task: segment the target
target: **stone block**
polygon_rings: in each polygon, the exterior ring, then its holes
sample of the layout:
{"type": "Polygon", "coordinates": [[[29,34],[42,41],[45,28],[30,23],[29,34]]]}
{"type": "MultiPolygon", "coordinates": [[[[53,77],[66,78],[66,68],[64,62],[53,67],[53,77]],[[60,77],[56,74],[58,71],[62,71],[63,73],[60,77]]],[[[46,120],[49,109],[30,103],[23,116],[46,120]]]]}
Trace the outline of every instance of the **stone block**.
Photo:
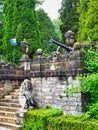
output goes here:
{"type": "Polygon", "coordinates": [[[71,76],[72,74],[71,70],[66,70],[66,76],[71,76]]]}
{"type": "Polygon", "coordinates": [[[41,72],[42,71],[46,70],[46,64],[41,64],[40,67],[41,72]]]}
{"type": "Polygon", "coordinates": [[[81,97],[81,93],[74,93],[73,96],[77,98],[80,97],[81,97]]]}
{"type": "Polygon", "coordinates": [[[82,112],[82,107],[77,106],[76,109],[77,112],[82,112]]]}
{"type": "Polygon", "coordinates": [[[83,69],[82,68],[78,68],[77,70],[77,74],[82,74],[83,73],[83,69]]]}
{"type": "Polygon", "coordinates": [[[67,114],[77,115],[79,113],[76,111],[67,111],[67,114]]]}
{"type": "Polygon", "coordinates": [[[62,77],[66,76],[66,71],[62,70],[61,72],[60,70],[60,77],[62,77]]]}
{"type": "Polygon", "coordinates": [[[83,104],[82,106],[82,102],[77,102],[77,106],[78,106],[82,108],[83,104]]]}
{"type": "Polygon", "coordinates": [[[76,111],[77,110],[76,106],[70,106],[69,109],[69,111],[76,111]]]}
{"type": "Polygon", "coordinates": [[[31,69],[32,71],[36,71],[40,70],[41,66],[40,64],[33,64],[32,66],[31,64],[31,69]]]}
{"type": "Polygon", "coordinates": [[[75,102],[77,101],[77,98],[73,97],[69,97],[68,101],[72,101],[75,102]]]}
{"type": "Polygon", "coordinates": [[[77,102],[73,101],[75,102],[72,101],[68,101],[67,104],[69,106],[77,106],[77,102]]]}
{"type": "Polygon", "coordinates": [[[79,73],[77,73],[77,69],[73,69],[71,72],[72,77],[73,76],[75,76],[79,73]]]}
{"type": "Polygon", "coordinates": [[[77,103],[78,102],[81,102],[82,100],[80,96],[76,98],[77,103]]]}
{"type": "Polygon", "coordinates": [[[52,100],[52,96],[46,96],[46,100],[52,100]]]}

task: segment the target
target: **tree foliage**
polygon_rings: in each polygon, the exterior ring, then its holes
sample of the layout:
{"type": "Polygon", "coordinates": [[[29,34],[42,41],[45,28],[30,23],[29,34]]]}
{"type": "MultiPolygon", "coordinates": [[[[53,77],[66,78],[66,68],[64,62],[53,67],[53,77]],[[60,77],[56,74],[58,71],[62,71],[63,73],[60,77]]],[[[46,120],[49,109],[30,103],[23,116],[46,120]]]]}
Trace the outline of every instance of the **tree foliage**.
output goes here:
{"type": "Polygon", "coordinates": [[[56,35],[54,26],[51,20],[48,16],[46,12],[45,14],[45,11],[43,9],[39,9],[36,11],[37,15],[38,28],[40,36],[40,47],[46,52],[44,53],[49,53],[49,51],[50,43],[49,45],[50,39],[56,38],[56,35]]]}
{"type": "Polygon", "coordinates": [[[3,16],[2,12],[3,6],[3,0],[0,0],[0,45],[1,43],[2,36],[2,32],[3,20],[3,16]]]}
{"type": "MultiPolygon", "coordinates": [[[[97,49],[96,49],[92,47],[89,48],[91,49],[85,50],[84,51],[84,68],[86,73],[84,73],[84,74],[80,76],[81,84],[81,91],[86,94],[86,96],[90,97],[89,98],[88,103],[88,107],[87,105],[88,110],[86,114],[85,115],[86,118],[94,118],[98,119],[98,54],[97,49]]],[[[83,54],[83,51],[82,52],[83,54]]]]}
{"type": "Polygon", "coordinates": [[[38,36],[39,34],[37,26],[36,17],[36,11],[35,13],[36,2],[38,1],[34,0],[5,0],[4,3],[4,7],[3,12],[4,16],[3,37],[3,42],[2,46],[4,54],[5,55],[7,60],[11,62],[13,50],[9,42],[11,37],[12,38],[16,38],[17,40],[17,44],[18,44],[16,48],[17,52],[17,59],[20,58],[21,52],[19,48],[20,42],[21,41],[25,38],[26,40],[29,44],[29,55],[31,59],[33,54],[34,55],[36,49],[38,48],[39,44],[39,38],[38,36]]]}
{"type": "Polygon", "coordinates": [[[80,3],[78,7],[78,12],[80,16],[79,19],[79,29],[78,36],[77,40],[81,42],[85,41],[89,41],[89,40],[93,42],[94,42],[98,41],[98,35],[97,37],[98,31],[98,0],[80,0],[80,3]]]}
{"type": "Polygon", "coordinates": [[[79,16],[77,12],[77,3],[80,1],[78,0],[63,0],[62,3],[62,5],[60,11],[60,18],[62,22],[62,24],[60,28],[61,28],[62,35],[65,35],[63,34],[69,30],[71,30],[75,32],[76,33],[77,33],[78,27],[78,20],[79,16]]]}
{"type": "Polygon", "coordinates": [[[58,18],[53,20],[53,24],[55,28],[56,38],[58,41],[62,41],[62,36],[60,28],[60,26],[62,23],[60,19],[58,18]]]}
{"type": "Polygon", "coordinates": [[[98,71],[98,54],[97,50],[96,50],[91,47],[91,48],[85,51],[84,49],[84,68],[86,71],[92,73],[90,72],[94,73],[98,71]]]}

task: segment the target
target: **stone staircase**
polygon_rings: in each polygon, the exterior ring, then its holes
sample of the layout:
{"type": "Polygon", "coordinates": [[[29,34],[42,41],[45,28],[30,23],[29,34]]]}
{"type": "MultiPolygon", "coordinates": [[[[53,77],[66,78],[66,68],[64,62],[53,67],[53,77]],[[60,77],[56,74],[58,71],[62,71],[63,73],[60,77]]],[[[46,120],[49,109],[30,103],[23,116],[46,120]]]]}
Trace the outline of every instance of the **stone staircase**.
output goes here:
{"type": "Polygon", "coordinates": [[[3,90],[4,89],[0,89],[0,96],[1,94],[0,103],[0,126],[14,130],[20,130],[21,128],[21,126],[16,124],[16,113],[19,109],[20,107],[18,97],[19,93],[19,89],[15,89],[8,94],[6,93],[5,97],[3,94],[2,96],[3,90]]]}

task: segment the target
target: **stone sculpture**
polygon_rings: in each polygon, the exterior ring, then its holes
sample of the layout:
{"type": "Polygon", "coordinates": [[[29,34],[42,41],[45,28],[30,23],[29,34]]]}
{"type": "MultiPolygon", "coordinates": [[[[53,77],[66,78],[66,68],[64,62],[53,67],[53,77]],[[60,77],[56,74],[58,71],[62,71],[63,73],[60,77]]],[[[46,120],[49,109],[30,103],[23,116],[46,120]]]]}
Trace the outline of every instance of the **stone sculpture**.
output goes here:
{"type": "Polygon", "coordinates": [[[33,106],[33,102],[32,97],[33,94],[32,91],[33,93],[32,89],[32,85],[30,81],[31,80],[25,79],[22,83],[20,89],[19,101],[20,105],[24,108],[22,109],[28,109],[32,107],[33,106]],[[21,103],[22,97],[25,103],[24,102],[24,107],[22,103],[23,103],[22,101],[21,103]]]}
{"type": "Polygon", "coordinates": [[[22,123],[22,119],[24,115],[24,111],[25,112],[28,110],[33,108],[33,102],[32,95],[33,97],[32,85],[30,81],[31,80],[25,79],[21,84],[19,98],[19,102],[21,107],[18,113],[17,114],[17,121],[16,122],[17,124],[21,124],[22,123]]]}

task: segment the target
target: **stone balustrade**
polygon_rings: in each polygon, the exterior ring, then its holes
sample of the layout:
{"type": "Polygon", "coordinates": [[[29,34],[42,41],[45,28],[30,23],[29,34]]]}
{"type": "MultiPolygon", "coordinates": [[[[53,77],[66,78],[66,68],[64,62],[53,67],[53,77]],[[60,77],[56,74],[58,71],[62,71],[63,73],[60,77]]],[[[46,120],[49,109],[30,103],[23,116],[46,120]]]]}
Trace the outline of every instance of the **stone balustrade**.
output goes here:
{"type": "Polygon", "coordinates": [[[31,66],[31,77],[45,77],[58,76],[62,77],[63,76],[67,76],[72,75],[74,76],[78,74],[83,72],[82,65],[81,54],[79,50],[75,51],[71,53],[60,55],[56,55],[56,53],[45,60],[43,59],[46,59],[42,56],[38,57],[40,56],[36,57],[38,56],[35,57],[34,62],[31,66]],[[55,62],[54,60],[55,57],[55,62]]]}

